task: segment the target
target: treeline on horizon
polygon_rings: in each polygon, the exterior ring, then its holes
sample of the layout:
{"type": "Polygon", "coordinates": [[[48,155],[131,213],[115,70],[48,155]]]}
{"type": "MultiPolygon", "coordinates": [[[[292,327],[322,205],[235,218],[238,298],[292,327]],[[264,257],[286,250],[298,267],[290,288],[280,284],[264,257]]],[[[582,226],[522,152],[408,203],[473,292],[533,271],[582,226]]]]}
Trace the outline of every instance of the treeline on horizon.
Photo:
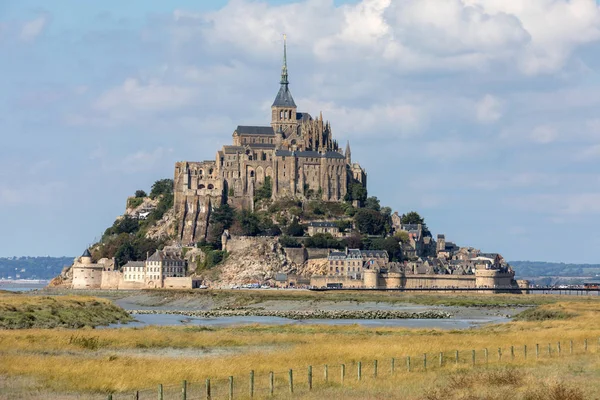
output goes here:
{"type": "Polygon", "coordinates": [[[16,279],[16,275],[20,275],[18,279],[34,279],[49,280],[60,274],[63,268],[72,264],[74,257],[60,257],[40,256],[32,257],[27,255],[22,257],[0,257],[0,278],[9,279],[7,278],[16,279]]]}
{"type": "Polygon", "coordinates": [[[556,276],[567,277],[590,276],[600,275],[600,264],[586,264],[564,263],[537,261],[510,261],[509,263],[515,270],[517,276],[556,276]]]}

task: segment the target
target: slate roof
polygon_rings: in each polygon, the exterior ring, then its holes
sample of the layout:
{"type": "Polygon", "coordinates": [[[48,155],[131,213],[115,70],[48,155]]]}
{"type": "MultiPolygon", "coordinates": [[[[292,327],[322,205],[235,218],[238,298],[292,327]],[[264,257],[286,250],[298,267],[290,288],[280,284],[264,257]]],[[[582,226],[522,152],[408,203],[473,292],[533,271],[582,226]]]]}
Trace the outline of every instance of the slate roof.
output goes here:
{"type": "Polygon", "coordinates": [[[362,256],[370,257],[389,258],[387,251],[383,250],[364,250],[360,252],[362,256]]]}
{"type": "Polygon", "coordinates": [[[325,153],[325,158],[346,159],[345,158],[345,156],[337,152],[331,152],[331,151],[325,153]]]}
{"type": "Polygon", "coordinates": [[[142,261],[128,261],[123,267],[123,268],[127,268],[144,267],[145,263],[142,261]]]}
{"type": "Polygon", "coordinates": [[[310,221],[309,226],[316,227],[336,227],[335,223],[333,222],[321,221],[317,221],[315,222],[311,222],[310,221]]]}
{"type": "Polygon", "coordinates": [[[275,156],[291,156],[292,154],[292,152],[287,150],[276,150],[275,156]]]}
{"type": "Polygon", "coordinates": [[[296,107],[296,105],[291,94],[289,90],[288,84],[282,83],[272,106],[281,107],[296,107]]]}
{"type": "Polygon", "coordinates": [[[241,126],[237,126],[236,131],[239,135],[269,135],[274,136],[274,129],[270,126],[243,126],[239,125],[241,126]]]}
{"type": "Polygon", "coordinates": [[[295,154],[299,157],[320,157],[322,156],[319,152],[315,151],[300,151],[295,154]]]}
{"type": "Polygon", "coordinates": [[[299,122],[300,121],[312,120],[312,116],[308,113],[302,112],[297,112],[296,114],[296,118],[299,122]]]}
{"type": "Polygon", "coordinates": [[[227,146],[227,145],[223,147],[225,153],[228,154],[234,154],[238,152],[242,152],[244,151],[244,147],[242,146],[227,146]]]}
{"type": "Polygon", "coordinates": [[[273,149],[276,147],[275,144],[267,143],[252,143],[247,145],[251,148],[268,149],[273,149]]]}
{"type": "Polygon", "coordinates": [[[154,254],[147,259],[147,261],[183,261],[183,259],[173,254],[158,250],[156,250],[154,254]]]}
{"type": "Polygon", "coordinates": [[[90,251],[89,253],[89,249],[86,249],[82,255],[82,257],[92,257],[90,251]]]}

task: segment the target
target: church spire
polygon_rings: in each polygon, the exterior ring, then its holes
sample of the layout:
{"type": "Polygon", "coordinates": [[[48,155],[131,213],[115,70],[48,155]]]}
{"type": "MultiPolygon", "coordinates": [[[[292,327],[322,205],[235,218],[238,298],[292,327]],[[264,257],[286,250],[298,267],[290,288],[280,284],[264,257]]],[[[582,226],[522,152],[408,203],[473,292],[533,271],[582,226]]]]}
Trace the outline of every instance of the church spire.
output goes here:
{"type": "Polygon", "coordinates": [[[281,75],[281,79],[280,83],[283,85],[288,85],[289,83],[288,79],[287,62],[287,38],[286,34],[283,34],[284,44],[283,62],[281,75]]]}
{"type": "Polygon", "coordinates": [[[348,164],[351,164],[351,153],[349,141],[347,141],[347,143],[345,153],[346,160],[348,164]]]}
{"type": "MultiPolygon", "coordinates": [[[[289,90],[289,86],[287,64],[287,38],[284,33],[284,49],[282,70],[281,73],[280,88],[272,107],[284,107],[286,108],[291,107],[296,108],[296,105],[291,94],[289,90]]],[[[296,116],[294,109],[294,114],[292,119],[295,121],[296,116]]]]}

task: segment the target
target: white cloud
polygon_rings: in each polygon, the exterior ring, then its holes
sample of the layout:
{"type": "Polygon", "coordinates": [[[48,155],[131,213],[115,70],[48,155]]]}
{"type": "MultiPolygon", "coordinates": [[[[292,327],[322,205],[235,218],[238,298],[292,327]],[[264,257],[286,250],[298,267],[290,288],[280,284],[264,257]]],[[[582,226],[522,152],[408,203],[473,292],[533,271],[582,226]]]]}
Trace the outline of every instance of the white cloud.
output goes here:
{"type": "Polygon", "coordinates": [[[551,126],[545,125],[536,126],[532,131],[530,135],[530,139],[534,142],[542,144],[546,144],[554,142],[558,138],[558,134],[557,129],[551,126]]]}
{"type": "Polygon", "coordinates": [[[32,42],[43,32],[45,27],[47,26],[48,20],[47,16],[43,15],[33,20],[27,22],[23,24],[21,28],[20,35],[20,40],[27,42],[32,42]]]}
{"type": "Polygon", "coordinates": [[[101,95],[94,104],[94,108],[99,111],[103,111],[114,112],[120,110],[127,112],[132,110],[139,111],[157,111],[177,108],[189,104],[193,99],[195,95],[194,91],[188,88],[171,85],[166,85],[156,81],[152,81],[147,84],[141,84],[137,79],[129,78],[120,86],[110,89],[101,95]]]}
{"type": "Polygon", "coordinates": [[[487,123],[492,123],[498,121],[502,117],[503,111],[503,106],[501,101],[496,97],[487,93],[476,105],[476,114],[478,122],[487,123]]]}

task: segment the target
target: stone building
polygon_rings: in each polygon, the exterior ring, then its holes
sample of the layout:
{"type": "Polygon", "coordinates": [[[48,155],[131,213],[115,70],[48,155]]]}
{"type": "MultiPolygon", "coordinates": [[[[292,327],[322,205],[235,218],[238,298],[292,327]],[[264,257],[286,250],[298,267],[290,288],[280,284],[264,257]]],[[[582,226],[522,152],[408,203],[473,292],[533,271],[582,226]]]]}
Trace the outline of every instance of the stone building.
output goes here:
{"type": "Polygon", "coordinates": [[[211,209],[225,203],[237,208],[254,209],[254,192],[269,180],[273,199],[288,198],[315,198],[329,202],[342,202],[351,184],[358,183],[366,187],[367,179],[365,170],[357,163],[353,162],[349,142],[344,152],[333,137],[331,124],[323,119],[322,113],[316,117],[298,110],[289,88],[286,47],[284,41],[284,54],[279,90],[271,107],[270,125],[266,126],[252,126],[240,125],[234,130],[232,144],[223,146],[216,154],[215,160],[196,162],[183,161],[176,163],[174,174],[174,208],[179,221],[178,238],[184,244],[192,243],[206,237],[211,209]]]}
{"type": "Polygon", "coordinates": [[[136,261],[127,263],[122,270],[124,282],[136,282],[141,283],[148,288],[161,288],[165,287],[165,282],[166,278],[181,278],[186,276],[187,268],[187,263],[184,259],[173,253],[158,250],[144,262],[140,262],[136,261]]]}
{"type": "Polygon", "coordinates": [[[340,236],[340,230],[338,226],[334,222],[322,221],[314,221],[309,223],[307,228],[307,232],[310,237],[318,233],[328,233],[335,237],[340,236]]]}

